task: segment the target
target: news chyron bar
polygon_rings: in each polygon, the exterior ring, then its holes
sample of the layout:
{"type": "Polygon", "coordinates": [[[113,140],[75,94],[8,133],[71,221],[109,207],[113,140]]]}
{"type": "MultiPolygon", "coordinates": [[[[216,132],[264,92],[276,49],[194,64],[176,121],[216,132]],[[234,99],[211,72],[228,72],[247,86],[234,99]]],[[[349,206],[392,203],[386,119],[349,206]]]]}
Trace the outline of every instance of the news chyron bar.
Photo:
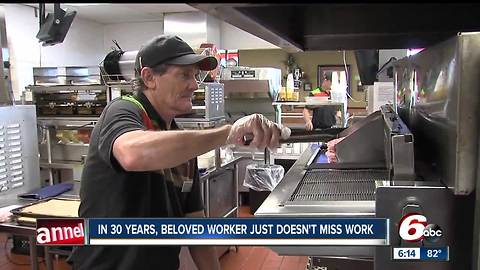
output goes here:
{"type": "MultiPolygon", "coordinates": [[[[392,260],[398,261],[413,260],[448,260],[448,247],[396,247],[390,246],[390,220],[383,218],[230,218],[103,218],[81,219],[37,219],[37,245],[53,246],[64,245],[171,245],[179,246],[186,245],[214,245],[281,246],[381,246],[392,249],[392,260]]],[[[403,217],[399,224],[398,231],[400,237],[406,241],[420,243],[420,241],[438,241],[442,234],[441,228],[437,225],[427,223],[427,219],[423,216],[418,214],[412,214],[403,217]]]]}
{"type": "Polygon", "coordinates": [[[389,220],[385,219],[331,219],[309,218],[179,218],[93,218],[91,219],[39,219],[37,223],[37,243],[41,245],[179,245],[247,245],[251,246],[276,245],[365,245],[369,246],[388,245],[389,220]]]}

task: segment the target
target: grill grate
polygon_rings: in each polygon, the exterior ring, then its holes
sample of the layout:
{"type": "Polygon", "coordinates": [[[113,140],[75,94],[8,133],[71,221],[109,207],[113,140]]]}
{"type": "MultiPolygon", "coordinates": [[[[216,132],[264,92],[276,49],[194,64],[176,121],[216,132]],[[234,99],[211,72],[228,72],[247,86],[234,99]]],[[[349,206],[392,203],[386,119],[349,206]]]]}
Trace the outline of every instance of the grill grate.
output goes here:
{"type": "Polygon", "coordinates": [[[368,201],[375,200],[375,181],[384,181],[388,180],[388,171],[382,170],[341,170],[321,169],[309,170],[300,182],[296,189],[289,199],[290,202],[297,201],[368,201]]]}

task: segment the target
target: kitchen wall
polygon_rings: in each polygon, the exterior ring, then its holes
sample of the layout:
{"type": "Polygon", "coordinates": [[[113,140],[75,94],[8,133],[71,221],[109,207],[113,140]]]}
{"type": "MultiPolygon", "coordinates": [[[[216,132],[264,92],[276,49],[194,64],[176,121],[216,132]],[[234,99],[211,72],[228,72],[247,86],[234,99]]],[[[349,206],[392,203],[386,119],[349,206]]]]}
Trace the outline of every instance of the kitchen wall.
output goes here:
{"type": "MultiPolygon", "coordinates": [[[[311,83],[313,88],[317,87],[317,69],[318,65],[343,65],[343,55],[342,51],[308,51],[306,52],[292,53],[297,63],[305,73],[311,83]]],[[[241,66],[260,67],[274,67],[282,69],[282,75],[286,73],[286,62],[288,55],[288,53],[281,49],[260,49],[256,50],[239,50],[239,61],[241,66]]],[[[357,86],[359,79],[357,66],[354,55],[352,51],[346,51],[346,61],[347,65],[350,65],[350,84],[352,88],[352,98],[359,102],[356,102],[351,99],[348,100],[348,106],[352,108],[366,107],[365,97],[365,93],[358,91],[357,86]]],[[[308,92],[300,91],[302,97],[308,95],[308,92]]]]}
{"type": "Polygon", "coordinates": [[[163,33],[163,16],[159,21],[151,22],[107,24],[106,25],[83,19],[77,16],[74,20],[63,43],[43,48],[36,37],[39,27],[39,18],[35,16],[35,12],[33,7],[17,4],[6,4],[5,9],[5,17],[10,55],[12,86],[15,98],[19,100],[21,93],[28,85],[33,84],[33,67],[46,66],[97,66],[114,45],[112,39],[116,40],[124,50],[138,50],[143,43],[152,37],[163,33]]]}
{"type": "Polygon", "coordinates": [[[222,22],[216,18],[212,16],[207,14],[206,16],[207,22],[207,41],[216,45],[219,50],[222,46],[222,42],[221,38],[223,34],[221,30],[221,24],[222,22]]]}
{"type": "Polygon", "coordinates": [[[12,87],[15,99],[18,100],[21,90],[27,85],[33,83],[33,74],[32,67],[38,65],[40,60],[39,53],[40,46],[35,36],[38,31],[38,19],[34,17],[34,12],[33,8],[29,8],[18,5],[5,5],[5,19],[7,38],[9,50],[11,79],[12,87]]]}
{"type": "MultiPolygon", "coordinates": [[[[39,27],[39,19],[33,7],[20,4],[5,4],[5,17],[10,54],[12,86],[16,101],[26,86],[33,83],[33,67],[44,66],[97,66],[114,45],[112,40],[117,40],[122,49],[127,51],[138,50],[141,45],[154,36],[164,33],[164,21],[162,16],[158,21],[150,22],[103,24],[83,19],[77,15],[72,24],[63,43],[48,47],[42,47],[36,37],[39,27]]],[[[227,23],[219,21],[211,16],[206,16],[210,26],[208,38],[215,42],[219,49],[244,49],[279,48],[227,23]]]]}
{"type": "Polygon", "coordinates": [[[159,35],[164,33],[164,29],[163,16],[158,21],[148,22],[124,23],[109,24],[103,25],[103,48],[104,56],[111,51],[111,46],[116,47],[112,41],[112,40],[116,40],[122,49],[126,51],[134,51],[139,50],[140,46],[155,36],[159,35]]]}
{"type": "Polygon", "coordinates": [[[33,7],[17,4],[5,4],[5,18],[7,37],[9,46],[10,56],[12,87],[16,101],[20,98],[20,94],[24,90],[26,86],[33,83],[33,67],[44,66],[67,66],[71,65],[86,66],[93,66],[98,65],[104,56],[103,24],[81,19],[76,16],[63,43],[50,47],[42,47],[36,38],[36,35],[39,29],[39,18],[35,16],[35,12],[33,7]]]}
{"type": "Polygon", "coordinates": [[[97,66],[103,59],[105,55],[102,51],[103,47],[103,25],[92,21],[75,18],[71,26],[63,43],[47,47],[41,47],[41,66],[97,66]]]}
{"type": "MultiPolygon", "coordinates": [[[[159,21],[151,22],[128,23],[110,24],[104,25],[104,51],[108,53],[113,45],[112,39],[117,40],[122,49],[127,51],[136,50],[146,41],[155,36],[164,33],[164,26],[163,17],[159,21]]],[[[255,36],[225,22],[220,21],[214,17],[207,15],[206,18],[207,22],[206,37],[206,41],[214,43],[218,49],[259,49],[280,48],[255,36]]]]}
{"type": "MultiPolygon", "coordinates": [[[[5,17],[10,54],[12,86],[17,101],[25,86],[33,83],[33,67],[44,66],[97,66],[114,45],[112,39],[116,39],[124,51],[138,50],[145,41],[155,36],[164,33],[164,26],[163,17],[153,22],[102,24],[77,17],[75,18],[63,43],[50,47],[42,47],[36,38],[39,25],[33,7],[17,4],[5,4],[5,17]]],[[[214,29],[209,29],[210,39],[218,40],[217,47],[223,49],[240,49],[240,65],[256,67],[266,66],[281,67],[284,74],[287,53],[276,46],[242,30],[225,22],[221,22],[212,17],[208,17],[214,29]]],[[[318,65],[335,65],[342,64],[342,53],[335,51],[313,51],[293,54],[297,61],[312,83],[315,88],[317,84],[316,74],[318,65]]],[[[363,92],[357,92],[357,83],[358,73],[354,57],[352,52],[347,52],[347,64],[351,65],[353,98],[363,102],[356,102],[349,101],[349,107],[365,107],[363,92]]],[[[302,95],[308,94],[303,91],[302,95]]]]}

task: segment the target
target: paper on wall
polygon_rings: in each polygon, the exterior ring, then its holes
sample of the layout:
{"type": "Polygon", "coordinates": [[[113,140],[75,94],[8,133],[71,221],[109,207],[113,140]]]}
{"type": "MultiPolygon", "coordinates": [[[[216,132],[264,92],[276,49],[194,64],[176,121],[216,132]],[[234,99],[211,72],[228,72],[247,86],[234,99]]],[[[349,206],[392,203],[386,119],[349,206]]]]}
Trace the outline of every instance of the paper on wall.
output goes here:
{"type": "Polygon", "coordinates": [[[373,111],[376,111],[380,109],[380,106],[387,104],[393,104],[394,100],[394,87],[393,82],[374,82],[373,93],[373,111]]]}

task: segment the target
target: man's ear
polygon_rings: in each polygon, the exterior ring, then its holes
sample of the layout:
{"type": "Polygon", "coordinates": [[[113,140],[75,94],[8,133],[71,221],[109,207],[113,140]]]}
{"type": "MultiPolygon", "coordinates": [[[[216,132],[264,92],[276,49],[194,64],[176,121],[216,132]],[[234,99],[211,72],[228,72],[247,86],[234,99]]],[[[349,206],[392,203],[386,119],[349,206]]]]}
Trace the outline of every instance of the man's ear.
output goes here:
{"type": "Polygon", "coordinates": [[[155,89],[156,85],[156,83],[152,69],[148,67],[144,67],[141,71],[141,77],[146,87],[147,88],[151,89],[155,89]]]}

